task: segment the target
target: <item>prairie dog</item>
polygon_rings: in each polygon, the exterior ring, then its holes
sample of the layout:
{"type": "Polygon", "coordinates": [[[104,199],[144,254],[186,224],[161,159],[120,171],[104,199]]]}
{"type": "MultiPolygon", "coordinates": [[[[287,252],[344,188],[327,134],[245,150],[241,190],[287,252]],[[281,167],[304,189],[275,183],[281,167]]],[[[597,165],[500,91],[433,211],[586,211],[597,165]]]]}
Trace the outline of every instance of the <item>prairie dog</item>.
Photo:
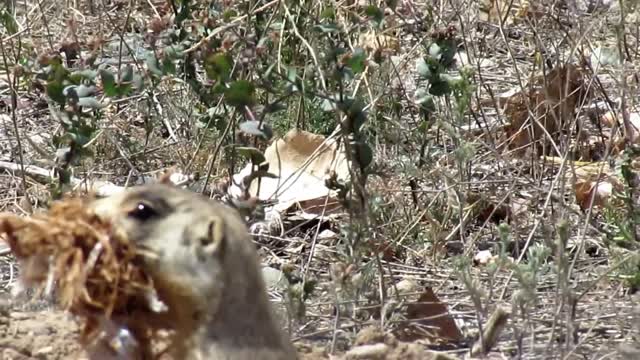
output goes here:
{"type": "Polygon", "coordinates": [[[97,200],[91,205],[98,216],[105,218],[124,231],[133,244],[149,253],[142,265],[152,278],[159,297],[169,308],[163,320],[176,331],[176,346],[172,352],[176,359],[290,360],[298,358],[287,335],[283,332],[272,313],[260,269],[258,256],[245,224],[235,210],[190,191],[163,184],[154,184],[132,188],[107,198],[97,200]]]}

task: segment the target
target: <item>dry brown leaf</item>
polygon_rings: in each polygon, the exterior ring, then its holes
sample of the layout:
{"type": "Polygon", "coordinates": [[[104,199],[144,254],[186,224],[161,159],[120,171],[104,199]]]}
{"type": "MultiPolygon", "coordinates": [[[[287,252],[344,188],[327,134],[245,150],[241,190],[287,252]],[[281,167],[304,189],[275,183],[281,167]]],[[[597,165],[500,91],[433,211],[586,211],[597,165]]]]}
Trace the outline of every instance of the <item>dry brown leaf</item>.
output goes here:
{"type": "MultiPolygon", "coordinates": [[[[515,150],[516,154],[522,155],[530,145],[535,144],[538,154],[541,153],[543,141],[548,143],[548,135],[556,142],[559,135],[574,118],[573,114],[579,104],[586,95],[582,71],[575,65],[569,64],[555,68],[547,74],[546,79],[542,76],[536,78],[528,93],[519,92],[510,97],[506,104],[504,111],[511,123],[504,129],[507,137],[507,148],[515,150]],[[535,120],[530,117],[529,108],[535,117],[535,120]]],[[[547,151],[551,150],[551,145],[547,145],[547,151]]]]}
{"type": "Polygon", "coordinates": [[[390,262],[395,262],[403,258],[403,249],[394,242],[388,241],[382,240],[384,241],[368,241],[367,244],[370,250],[369,254],[372,256],[377,253],[382,260],[390,262]]]}
{"type": "Polygon", "coordinates": [[[395,37],[379,34],[377,34],[370,32],[360,34],[358,45],[366,50],[370,52],[379,50],[384,51],[398,51],[400,48],[399,44],[399,40],[395,37]]]}
{"type": "MultiPolygon", "coordinates": [[[[594,195],[593,206],[596,207],[606,206],[614,190],[618,191],[622,191],[622,184],[620,181],[610,169],[608,163],[602,162],[568,161],[566,165],[576,177],[574,189],[577,204],[584,210],[588,209],[591,202],[591,197],[594,195]]],[[[560,166],[564,160],[558,157],[543,157],[544,161],[548,163],[552,163],[560,166]]]]}
{"type": "MultiPolygon", "coordinates": [[[[318,214],[322,213],[326,196],[331,196],[328,203],[332,205],[323,212],[327,215],[338,208],[336,200],[332,198],[329,190],[325,185],[325,175],[331,170],[336,172],[337,178],[345,180],[349,178],[349,170],[344,152],[337,145],[334,140],[328,140],[323,136],[295,129],[290,131],[282,138],[278,139],[267,148],[264,153],[266,160],[269,164],[269,172],[279,176],[277,179],[263,177],[260,182],[258,195],[258,181],[252,182],[249,191],[251,195],[263,200],[276,198],[279,202],[274,207],[276,211],[286,211],[297,203],[304,212],[312,211],[318,214]],[[322,206],[318,206],[321,202],[322,206]]],[[[237,183],[251,172],[250,164],[233,177],[237,183]]],[[[233,185],[230,191],[238,191],[233,185]]]]}
{"type": "Polygon", "coordinates": [[[427,287],[416,302],[412,303],[407,306],[407,318],[413,320],[411,323],[398,329],[395,335],[400,339],[404,341],[414,341],[418,339],[426,338],[433,341],[450,342],[457,342],[462,340],[463,336],[455,321],[448,311],[447,305],[441,302],[430,287],[427,287]]]}
{"type": "Polygon", "coordinates": [[[617,118],[614,112],[610,111],[608,111],[601,116],[600,119],[601,124],[608,128],[613,128],[616,124],[617,126],[617,118]]]}
{"type": "Polygon", "coordinates": [[[613,193],[614,189],[619,189],[621,185],[615,178],[603,176],[603,179],[599,181],[587,179],[577,181],[575,185],[575,192],[576,200],[581,209],[585,210],[589,209],[593,199],[593,207],[602,207],[607,205],[611,196],[613,193]]]}
{"type": "MultiPolygon", "coordinates": [[[[622,118],[617,116],[613,112],[609,111],[602,115],[600,119],[602,125],[609,128],[613,128],[619,124],[624,127],[626,134],[625,138],[629,142],[636,144],[640,142],[640,113],[634,112],[627,112],[629,122],[627,126],[624,126],[624,122],[622,118]]],[[[617,134],[612,134],[611,137],[614,138],[617,134]]]]}
{"type": "Polygon", "coordinates": [[[466,205],[473,208],[473,217],[481,222],[491,221],[497,224],[504,222],[510,223],[512,214],[508,201],[501,200],[502,197],[489,197],[482,193],[473,191],[467,194],[466,199],[466,205]]]}

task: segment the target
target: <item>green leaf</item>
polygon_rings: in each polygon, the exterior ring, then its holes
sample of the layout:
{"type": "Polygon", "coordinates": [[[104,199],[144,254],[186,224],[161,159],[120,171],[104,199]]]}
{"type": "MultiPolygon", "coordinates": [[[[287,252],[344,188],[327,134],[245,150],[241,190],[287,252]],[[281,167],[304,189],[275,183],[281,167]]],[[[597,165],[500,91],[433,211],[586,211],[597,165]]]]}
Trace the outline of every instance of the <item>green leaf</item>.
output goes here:
{"type": "Polygon", "coordinates": [[[176,73],[176,67],[174,62],[173,59],[168,56],[163,57],[162,67],[162,71],[164,74],[168,74],[175,75],[176,73]]]}
{"type": "Polygon", "coordinates": [[[163,74],[162,70],[160,69],[160,65],[158,60],[153,52],[148,52],[146,56],[146,61],[147,67],[151,73],[158,76],[162,76],[163,74]]]}
{"type": "Polygon", "coordinates": [[[165,57],[170,57],[168,58],[175,59],[182,58],[184,54],[183,52],[184,48],[180,45],[172,45],[174,46],[169,46],[164,49],[164,53],[165,57]]]}
{"type": "Polygon", "coordinates": [[[75,90],[79,98],[90,96],[96,93],[97,89],[94,85],[79,85],[75,87],[75,90]]]}
{"type": "Polygon", "coordinates": [[[363,72],[366,66],[366,62],[367,56],[365,52],[362,48],[356,48],[353,52],[347,63],[347,65],[351,68],[354,73],[359,73],[363,72]]]}
{"type": "Polygon", "coordinates": [[[259,136],[267,140],[271,139],[273,135],[273,131],[269,125],[263,122],[261,125],[259,121],[245,121],[239,125],[240,130],[245,133],[250,135],[259,136]]]}
{"type": "Polygon", "coordinates": [[[225,89],[225,100],[229,105],[238,107],[249,106],[253,105],[255,100],[254,99],[255,88],[253,84],[247,80],[239,80],[230,84],[229,88],[225,89]]]}
{"type": "Polygon", "coordinates": [[[329,5],[322,10],[320,17],[322,19],[334,20],[335,18],[335,9],[329,5]]]}
{"type": "Polygon", "coordinates": [[[361,169],[365,169],[372,163],[373,159],[373,150],[368,144],[363,141],[356,141],[352,144],[355,152],[361,169]]]}
{"type": "Polygon", "coordinates": [[[346,67],[342,67],[342,69],[337,68],[336,71],[336,79],[344,79],[345,81],[349,81],[353,79],[354,78],[354,74],[353,70],[349,67],[344,66],[346,67]]]}
{"type": "Polygon", "coordinates": [[[132,86],[130,82],[125,82],[127,83],[122,83],[117,86],[117,95],[120,96],[125,96],[129,95],[132,89],[132,86]]]}
{"type": "Polygon", "coordinates": [[[63,88],[62,95],[67,98],[76,98],[76,100],[79,96],[77,93],[75,85],[68,85],[70,86],[66,86],[63,88]]]}
{"type": "Polygon", "coordinates": [[[98,109],[103,107],[104,105],[99,102],[96,98],[92,97],[82,97],[78,99],[78,103],[77,103],[79,106],[86,107],[94,109],[98,109]]]}
{"type": "Polygon", "coordinates": [[[50,66],[51,72],[48,77],[49,80],[63,82],[68,79],[69,71],[63,66],[60,57],[55,57],[51,59],[50,66]]]}
{"type": "Polygon", "coordinates": [[[433,98],[433,96],[428,93],[425,89],[421,88],[420,88],[416,90],[415,95],[415,100],[416,104],[420,105],[420,109],[431,112],[435,111],[435,104],[433,98]]]}
{"type": "Polygon", "coordinates": [[[233,61],[229,53],[217,53],[208,56],[204,62],[204,66],[206,74],[209,79],[214,80],[225,82],[229,79],[233,65],[233,61]]]}
{"type": "Polygon", "coordinates": [[[297,92],[300,90],[297,84],[299,83],[297,75],[297,71],[295,67],[288,67],[284,66],[287,72],[287,79],[289,82],[286,86],[287,91],[292,92],[297,92]]]}
{"type": "Polygon", "coordinates": [[[66,98],[63,93],[65,87],[62,81],[58,81],[54,80],[47,83],[46,90],[47,95],[54,101],[60,104],[65,104],[66,98]]]}
{"type": "Polygon", "coordinates": [[[367,117],[364,111],[364,103],[359,99],[351,101],[346,100],[345,102],[350,106],[345,110],[348,119],[353,126],[349,129],[355,132],[358,132],[362,126],[366,121],[367,117]]]}
{"type": "Polygon", "coordinates": [[[449,68],[451,66],[455,63],[455,57],[457,49],[455,40],[451,39],[447,39],[438,42],[437,44],[440,50],[439,61],[445,68],[449,68]]]}
{"type": "Polygon", "coordinates": [[[109,71],[105,69],[100,70],[100,75],[102,80],[102,84],[105,95],[109,97],[115,97],[118,93],[118,89],[116,88],[116,84],[114,74],[109,71]]]}
{"type": "Polygon", "coordinates": [[[440,79],[443,81],[447,82],[450,88],[453,89],[458,87],[465,82],[464,81],[461,76],[454,76],[447,74],[441,74],[440,79]]]}
{"type": "Polygon", "coordinates": [[[227,88],[221,83],[217,83],[212,87],[211,92],[213,94],[221,95],[224,94],[227,88]]]}
{"type": "Polygon", "coordinates": [[[232,9],[227,9],[229,10],[225,10],[223,14],[223,18],[225,22],[229,22],[230,21],[237,16],[237,12],[236,11],[232,9]]]}
{"type": "Polygon", "coordinates": [[[70,81],[74,83],[75,84],[79,84],[84,80],[90,81],[91,82],[96,78],[97,74],[97,72],[93,70],[87,69],[83,70],[80,70],[72,72],[69,76],[70,81]]]}
{"type": "Polygon", "coordinates": [[[427,63],[424,58],[419,58],[416,63],[416,69],[418,73],[422,78],[426,79],[430,79],[432,75],[431,67],[427,63]]]}
{"type": "Polygon", "coordinates": [[[297,70],[293,67],[286,67],[287,73],[287,78],[290,82],[295,83],[297,78],[297,70]]]}
{"type": "Polygon", "coordinates": [[[332,23],[327,23],[329,24],[318,24],[314,26],[313,27],[314,30],[324,33],[335,33],[339,31],[339,29],[336,24],[332,23]]]}
{"type": "Polygon", "coordinates": [[[429,46],[428,51],[428,55],[432,58],[436,60],[440,60],[440,59],[442,52],[441,48],[435,43],[433,43],[429,46]]]}
{"type": "Polygon", "coordinates": [[[249,147],[235,146],[235,151],[240,155],[250,159],[252,163],[258,165],[266,161],[264,154],[259,150],[253,147],[249,147]]]}
{"type": "Polygon", "coordinates": [[[448,82],[443,80],[439,80],[432,83],[431,84],[429,88],[429,93],[435,96],[441,96],[452,93],[451,92],[451,88],[448,82]]]}
{"type": "MultiPolygon", "coordinates": [[[[3,8],[4,9],[0,9],[0,22],[10,35],[12,35],[18,32],[18,25],[16,21],[12,15],[5,9],[3,8]]],[[[9,4],[8,2],[5,4],[9,4]]]]}
{"type": "Polygon", "coordinates": [[[373,5],[369,5],[365,10],[365,14],[379,27],[381,27],[382,23],[384,20],[384,12],[378,7],[373,5]]]}
{"type": "Polygon", "coordinates": [[[133,66],[131,65],[125,65],[121,72],[120,79],[119,83],[129,83],[132,81],[133,77],[133,66]]]}

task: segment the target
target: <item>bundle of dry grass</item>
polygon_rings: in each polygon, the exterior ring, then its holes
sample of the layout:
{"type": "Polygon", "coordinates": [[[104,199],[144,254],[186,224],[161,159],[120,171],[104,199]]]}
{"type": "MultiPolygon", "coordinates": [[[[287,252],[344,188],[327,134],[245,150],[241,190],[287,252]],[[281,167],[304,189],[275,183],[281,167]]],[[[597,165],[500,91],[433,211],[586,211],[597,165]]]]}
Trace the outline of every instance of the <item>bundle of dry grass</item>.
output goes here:
{"type": "MultiPolygon", "coordinates": [[[[36,215],[30,218],[20,217],[14,214],[0,214],[0,233],[4,234],[14,255],[23,262],[22,275],[26,283],[32,285],[42,285],[50,275],[56,283],[56,297],[63,308],[78,316],[83,324],[81,339],[86,345],[97,337],[101,320],[119,317],[126,319],[133,313],[153,313],[149,308],[148,295],[152,289],[152,281],[136,263],[139,255],[135,248],[122,233],[95,215],[90,209],[86,198],[72,197],[54,203],[46,214],[36,215]]],[[[137,321],[132,331],[143,353],[150,353],[150,339],[153,329],[143,321],[137,321]]]]}

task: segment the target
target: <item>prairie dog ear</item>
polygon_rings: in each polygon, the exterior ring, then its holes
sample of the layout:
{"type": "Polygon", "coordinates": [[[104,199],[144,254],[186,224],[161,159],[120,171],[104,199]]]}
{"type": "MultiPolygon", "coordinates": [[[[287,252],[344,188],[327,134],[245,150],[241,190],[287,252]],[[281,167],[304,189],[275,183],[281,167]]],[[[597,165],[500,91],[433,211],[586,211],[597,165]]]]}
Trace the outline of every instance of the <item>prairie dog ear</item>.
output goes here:
{"type": "Polygon", "coordinates": [[[222,256],[225,246],[227,240],[225,234],[225,224],[223,219],[218,216],[211,216],[208,220],[206,228],[206,234],[200,238],[200,244],[204,253],[210,256],[215,255],[222,256]]]}

